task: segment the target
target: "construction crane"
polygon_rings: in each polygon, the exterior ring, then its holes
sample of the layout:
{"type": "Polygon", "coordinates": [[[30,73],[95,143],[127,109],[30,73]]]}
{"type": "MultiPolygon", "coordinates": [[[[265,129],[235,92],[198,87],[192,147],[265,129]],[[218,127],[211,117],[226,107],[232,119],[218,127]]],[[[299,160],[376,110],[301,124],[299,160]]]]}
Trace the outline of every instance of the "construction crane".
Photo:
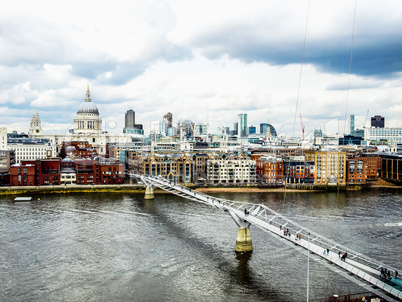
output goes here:
{"type": "Polygon", "coordinates": [[[301,113],[300,112],[300,116],[302,131],[302,140],[304,140],[304,134],[305,128],[303,124],[302,117],[301,113]]]}
{"type": "Polygon", "coordinates": [[[367,111],[365,121],[363,127],[364,128],[366,128],[367,122],[369,111],[368,109],[367,111]]]}

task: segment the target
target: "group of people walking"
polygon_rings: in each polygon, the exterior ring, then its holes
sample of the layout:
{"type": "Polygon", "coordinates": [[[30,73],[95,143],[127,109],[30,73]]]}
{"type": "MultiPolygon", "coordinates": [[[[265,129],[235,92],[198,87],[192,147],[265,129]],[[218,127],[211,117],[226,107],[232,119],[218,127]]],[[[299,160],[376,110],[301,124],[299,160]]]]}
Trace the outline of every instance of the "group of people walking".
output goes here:
{"type": "MultiPolygon", "coordinates": [[[[380,274],[380,278],[385,281],[386,280],[391,280],[391,271],[385,268],[381,268],[380,274]]],[[[398,271],[395,270],[394,275],[395,278],[398,278],[398,271]]]]}
{"type": "MultiPolygon", "coordinates": [[[[288,228],[284,229],[283,230],[283,234],[285,237],[289,237],[290,240],[291,236],[291,233],[288,228]]],[[[300,233],[296,233],[295,236],[295,240],[299,240],[301,239],[301,235],[300,233]]],[[[283,227],[281,226],[283,225],[280,225],[280,229],[281,231],[283,227]]]]}

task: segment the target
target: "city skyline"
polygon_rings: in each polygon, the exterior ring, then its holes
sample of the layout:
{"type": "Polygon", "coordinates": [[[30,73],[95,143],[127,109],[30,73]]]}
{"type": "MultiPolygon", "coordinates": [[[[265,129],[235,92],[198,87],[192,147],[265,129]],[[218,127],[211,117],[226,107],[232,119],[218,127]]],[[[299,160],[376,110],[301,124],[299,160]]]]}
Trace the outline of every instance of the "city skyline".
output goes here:
{"type": "Polygon", "coordinates": [[[102,2],[88,1],[84,2],[72,1],[62,7],[51,1],[15,1],[6,4],[0,13],[0,72],[0,126],[8,127],[8,131],[28,131],[33,112],[38,112],[42,122],[43,131],[63,133],[70,126],[79,106],[85,99],[85,89],[89,83],[93,101],[99,109],[100,116],[105,119],[105,130],[121,133],[124,126],[124,114],[131,109],[135,111],[138,123],[143,124],[145,132],[149,133],[151,122],[162,120],[166,112],[172,112],[174,122],[190,120],[196,123],[209,123],[210,133],[217,133],[219,127],[232,127],[239,114],[248,114],[248,126],[268,123],[290,136],[301,136],[300,113],[302,114],[307,139],[317,127],[332,132],[349,133],[349,124],[343,121],[354,113],[356,129],[370,123],[370,117],[376,115],[385,117],[385,127],[400,127],[402,84],[402,30],[399,25],[402,15],[402,4],[397,1],[340,1],[336,2],[294,1],[256,1],[240,4],[225,1],[193,3],[172,0],[147,3],[136,1],[122,1],[112,5],[102,2]]]}

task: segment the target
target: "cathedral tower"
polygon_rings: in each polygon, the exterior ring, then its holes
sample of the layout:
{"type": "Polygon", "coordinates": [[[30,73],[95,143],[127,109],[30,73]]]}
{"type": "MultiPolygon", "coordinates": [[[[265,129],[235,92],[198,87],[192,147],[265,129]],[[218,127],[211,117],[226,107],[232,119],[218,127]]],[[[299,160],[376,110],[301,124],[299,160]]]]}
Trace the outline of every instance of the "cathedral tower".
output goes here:
{"type": "Polygon", "coordinates": [[[34,113],[31,119],[29,132],[28,133],[29,136],[33,136],[42,134],[41,123],[41,121],[38,112],[37,112],[35,113],[34,113]]]}

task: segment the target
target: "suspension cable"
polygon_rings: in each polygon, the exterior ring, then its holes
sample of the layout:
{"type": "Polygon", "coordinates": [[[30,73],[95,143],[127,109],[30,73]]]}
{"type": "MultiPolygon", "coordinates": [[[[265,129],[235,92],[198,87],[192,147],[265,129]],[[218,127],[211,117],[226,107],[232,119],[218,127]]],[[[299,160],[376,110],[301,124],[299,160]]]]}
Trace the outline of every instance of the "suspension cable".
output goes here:
{"type": "Polygon", "coordinates": [[[296,102],[296,108],[294,118],[294,123],[293,128],[292,137],[294,137],[295,128],[297,112],[298,112],[298,106],[300,91],[302,74],[304,61],[305,52],[307,33],[309,16],[310,4],[310,0],[309,0],[308,4],[307,13],[306,24],[305,29],[304,42],[303,46],[302,59],[300,69],[299,81],[298,86],[298,90],[296,102]]]}

